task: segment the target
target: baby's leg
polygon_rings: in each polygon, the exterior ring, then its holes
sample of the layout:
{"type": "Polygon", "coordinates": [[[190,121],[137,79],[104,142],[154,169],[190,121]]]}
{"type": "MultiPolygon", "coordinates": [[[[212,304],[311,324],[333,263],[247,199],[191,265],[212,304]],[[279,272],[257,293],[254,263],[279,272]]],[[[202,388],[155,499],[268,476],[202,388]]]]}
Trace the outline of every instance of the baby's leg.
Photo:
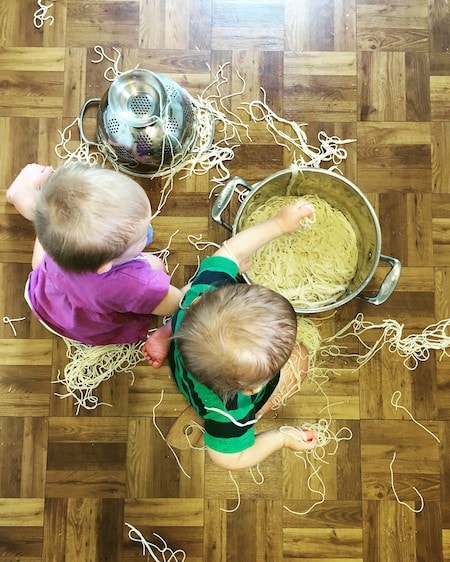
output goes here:
{"type": "Polygon", "coordinates": [[[152,332],[142,347],[142,351],[148,363],[154,368],[160,368],[168,354],[170,346],[170,338],[172,334],[171,323],[168,322],[153,332],[152,332]]]}
{"type": "Polygon", "coordinates": [[[27,219],[32,220],[34,212],[36,192],[38,191],[42,183],[53,171],[51,167],[37,164],[29,164],[24,167],[8,189],[6,195],[7,201],[14,206],[19,213],[27,219]]]}
{"type": "Polygon", "coordinates": [[[304,345],[297,342],[288,361],[281,370],[279,382],[272,395],[257,414],[258,419],[263,415],[285,403],[292,396],[298,391],[302,382],[307,376],[309,361],[308,351],[304,345]]]}

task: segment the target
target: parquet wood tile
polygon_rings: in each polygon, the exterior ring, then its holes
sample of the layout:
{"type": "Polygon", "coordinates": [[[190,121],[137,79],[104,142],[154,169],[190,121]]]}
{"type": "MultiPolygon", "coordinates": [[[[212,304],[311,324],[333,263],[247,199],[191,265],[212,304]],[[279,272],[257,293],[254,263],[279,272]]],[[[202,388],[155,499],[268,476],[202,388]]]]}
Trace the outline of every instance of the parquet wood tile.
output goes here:
{"type": "Polygon", "coordinates": [[[429,3],[430,33],[430,51],[433,53],[438,52],[445,53],[449,53],[450,39],[448,32],[448,25],[450,21],[450,15],[448,11],[448,7],[443,0],[433,0],[429,3]]]}
{"type": "Polygon", "coordinates": [[[307,121],[352,121],[356,120],[357,104],[356,73],[356,62],[355,53],[347,52],[329,52],[318,51],[314,52],[286,53],[285,58],[285,98],[284,111],[287,119],[300,122],[307,121]]]}
{"type": "MultiPolygon", "coordinates": [[[[317,146],[319,132],[353,141],[344,145],[348,155],[338,168],[365,193],[380,221],[382,254],[400,259],[403,271],[394,293],[379,307],[357,297],[331,314],[319,315],[323,337],[329,337],[360,313],[374,325],[393,318],[402,326],[403,335],[418,334],[426,327],[450,316],[450,9],[447,0],[193,0],[94,0],[55,0],[49,12],[55,19],[38,28],[32,23],[38,2],[26,0],[0,4],[0,307],[8,321],[0,322],[0,562],[135,562],[146,559],[139,544],[130,540],[126,523],[132,524],[150,541],[186,551],[188,562],[450,562],[450,359],[438,349],[412,371],[386,346],[358,370],[355,357],[327,358],[322,386],[308,381],[286,405],[259,422],[261,430],[331,418],[330,429],[345,437],[317,473],[289,450],[275,453],[258,470],[229,473],[215,466],[202,449],[170,450],[163,438],[187,404],[173,382],[168,364],[155,371],[142,361],[131,373],[116,374],[98,388],[99,407],[78,412],[73,397],[60,397],[63,387],[55,381],[68,361],[64,342],[47,331],[31,314],[22,296],[33,249],[34,229],[5,200],[6,189],[23,166],[31,161],[59,165],[55,147],[60,141],[60,131],[72,124],[72,147],[78,146],[80,136],[76,122],[85,101],[101,98],[110,84],[104,74],[111,62],[101,60],[96,45],[102,45],[108,54],[120,53],[119,72],[140,66],[168,76],[196,98],[206,90],[223,64],[227,78],[220,90],[230,111],[241,115],[250,132],[235,143],[234,158],[226,164],[230,173],[252,184],[290,165],[293,152],[275,141],[263,122],[255,123],[240,109],[243,103],[264,97],[269,107],[282,118],[302,124],[311,145],[317,146]],[[394,406],[393,395],[400,392],[398,401],[423,427],[415,424],[406,410],[394,406]]],[[[154,249],[170,246],[169,264],[175,286],[183,286],[197,268],[198,251],[186,239],[192,234],[220,244],[230,233],[211,218],[214,171],[174,180],[172,193],[154,223],[154,249]]],[[[163,180],[138,177],[156,210],[163,180]]],[[[88,139],[96,139],[96,106],[92,102],[81,123],[88,139]]],[[[364,292],[377,293],[389,269],[383,261],[364,292]]],[[[364,354],[364,344],[347,339],[348,353],[364,354]]],[[[223,217],[232,225],[239,203],[233,200],[223,217]]],[[[375,330],[365,333],[366,345],[375,344],[381,333],[375,330]]]]}

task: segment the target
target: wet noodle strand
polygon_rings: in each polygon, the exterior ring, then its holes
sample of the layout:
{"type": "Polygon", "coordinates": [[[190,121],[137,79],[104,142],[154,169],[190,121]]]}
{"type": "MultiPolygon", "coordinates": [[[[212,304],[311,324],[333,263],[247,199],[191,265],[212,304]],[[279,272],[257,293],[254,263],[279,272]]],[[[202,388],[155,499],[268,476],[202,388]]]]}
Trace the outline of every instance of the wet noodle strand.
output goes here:
{"type": "MultiPolygon", "coordinates": [[[[344,294],[356,271],[358,259],[356,234],[344,214],[316,195],[303,195],[315,208],[315,221],[299,231],[283,235],[267,244],[252,256],[251,265],[248,275],[252,282],[266,286],[286,297],[294,307],[312,308],[333,303],[344,294]]],[[[250,215],[243,220],[242,229],[258,224],[273,216],[285,205],[295,201],[299,197],[289,196],[276,196],[271,198],[264,204],[252,211],[250,215]]]]}

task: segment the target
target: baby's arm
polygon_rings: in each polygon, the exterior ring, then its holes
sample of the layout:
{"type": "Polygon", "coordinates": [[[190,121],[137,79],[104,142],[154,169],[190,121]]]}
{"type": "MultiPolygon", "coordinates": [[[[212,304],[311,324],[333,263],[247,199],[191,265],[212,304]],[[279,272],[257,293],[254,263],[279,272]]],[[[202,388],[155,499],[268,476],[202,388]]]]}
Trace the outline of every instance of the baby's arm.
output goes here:
{"type": "Polygon", "coordinates": [[[28,220],[33,220],[36,199],[36,195],[43,181],[50,176],[53,171],[51,167],[37,164],[27,164],[21,171],[8,189],[6,195],[7,201],[15,207],[18,212],[28,220]]]}
{"type": "Polygon", "coordinates": [[[230,470],[234,470],[243,469],[255,466],[280,449],[287,447],[295,451],[311,450],[317,445],[317,433],[311,430],[303,430],[300,428],[292,428],[292,433],[287,432],[282,432],[278,429],[266,431],[258,434],[255,441],[254,445],[241,452],[231,454],[218,452],[207,447],[208,453],[212,461],[220,467],[230,470]],[[299,440],[296,434],[303,434],[304,440],[299,440]]]}
{"type": "Polygon", "coordinates": [[[304,219],[311,217],[314,211],[310,203],[304,199],[298,199],[297,201],[284,207],[273,217],[261,223],[248,228],[240,232],[225,242],[225,244],[214,254],[233,258],[241,267],[253,253],[266,244],[284,234],[295,231],[301,224],[304,219]]]}
{"type": "Polygon", "coordinates": [[[183,297],[183,291],[176,287],[169,284],[169,289],[167,293],[163,299],[158,305],[151,313],[160,316],[169,316],[173,314],[178,308],[179,304],[183,297]]]}
{"type": "MultiPolygon", "coordinates": [[[[53,170],[50,166],[45,166],[37,164],[27,164],[21,171],[8,189],[6,195],[7,201],[14,206],[19,213],[25,218],[29,220],[33,220],[37,194],[43,181],[50,176],[53,170]]],[[[44,251],[38,239],[36,237],[32,258],[32,268],[35,269],[43,259],[44,251]]]]}
{"type": "Polygon", "coordinates": [[[44,257],[45,252],[41,244],[38,239],[37,237],[35,240],[32,258],[32,269],[34,270],[40,264],[44,257]]]}

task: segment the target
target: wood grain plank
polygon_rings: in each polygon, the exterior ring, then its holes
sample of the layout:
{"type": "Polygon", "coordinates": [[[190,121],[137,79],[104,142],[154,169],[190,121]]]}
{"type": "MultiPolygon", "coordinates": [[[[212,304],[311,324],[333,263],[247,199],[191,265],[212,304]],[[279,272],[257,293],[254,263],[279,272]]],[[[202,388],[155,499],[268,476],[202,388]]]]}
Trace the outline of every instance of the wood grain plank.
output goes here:
{"type": "Polygon", "coordinates": [[[25,365],[28,363],[35,365],[51,365],[52,357],[52,342],[48,340],[34,340],[36,341],[5,338],[1,341],[0,346],[1,351],[0,356],[0,365],[25,365]]]}
{"type": "Polygon", "coordinates": [[[0,527],[6,527],[12,526],[21,527],[39,527],[43,525],[44,503],[44,498],[29,498],[2,498],[0,502],[0,511],[1,515],[0,520],[0,527]]]}
{"type": "Polygon", "coordinates": [[[432,139],[432,183],[433,193],[450,193],[449,164],[448,158],[446,158],[450,144],[450,128],[446,122],[439,122],[437,123],[433,123],[431,127],[432,139]]]}

